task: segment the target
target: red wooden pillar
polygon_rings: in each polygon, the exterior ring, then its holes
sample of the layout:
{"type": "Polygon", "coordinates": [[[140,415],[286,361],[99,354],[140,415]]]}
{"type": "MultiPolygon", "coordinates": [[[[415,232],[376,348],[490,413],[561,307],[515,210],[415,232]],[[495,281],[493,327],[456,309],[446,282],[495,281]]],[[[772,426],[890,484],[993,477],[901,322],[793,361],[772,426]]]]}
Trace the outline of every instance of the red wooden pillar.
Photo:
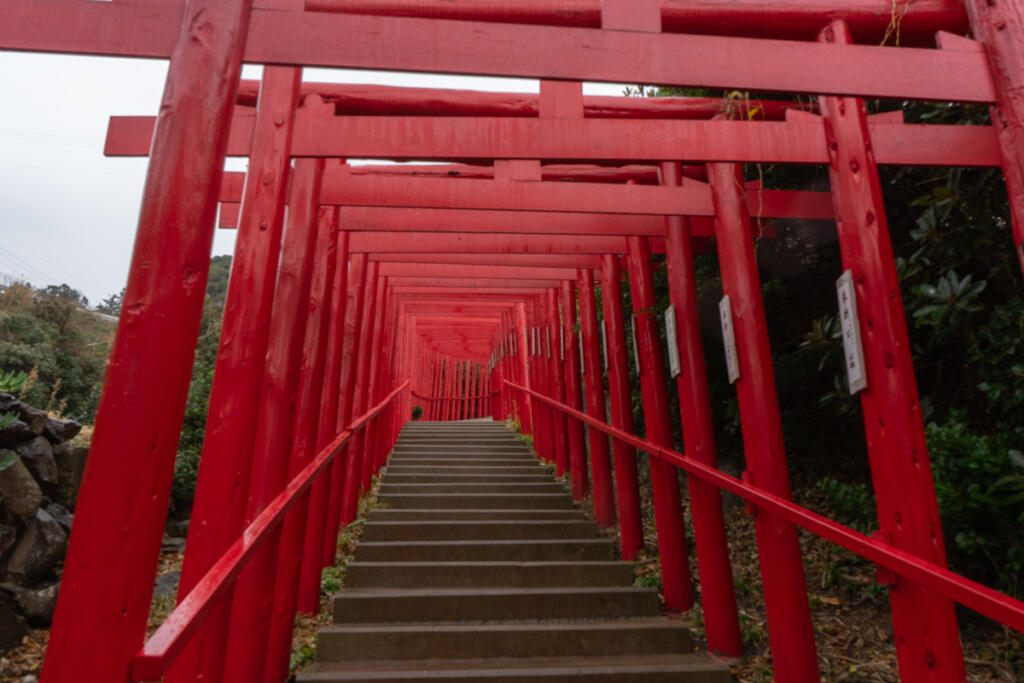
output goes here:
{"type": "Polygon", "coordinates": [[[177,448],[204,299],[220,182],[250,12],[250,3],[242,0],[193,0],[185,6],[182,25],[171,54],[167,82],[156,126],[122,316],[108,366],[82,491],[77,504],[77,520],[66,559],[61,588],[42,675],[45,683],[129,681],[131,660],[144,641],[177,448]],[[195,40],[194,19],[203,16],[204,40],[195,40]]]}
{"type": "MultiPolygon", "coordinates": [[[[670,300],[673,307],[680,372],[676,378],[685,454],[710,467],[717,467],[715,451],[713,424],[701,336],[692,239],[688,218],[677,216],[666,217],[667,242],[666,259],[670,300]]],[[[714,652],[733,657],[742,655],[742,644],[720,490],[699,477],[689,476],[688,480],[705,624],[709,649],[714,652]]],[[[662,184],[672,186],[681,185],[681,163],[664,163],[662,167],[662,184]]]]}
{"type": "MultiPolygon", "coordinates": [[[[246,524],[250,523],[285,486],[293,437],[299,377],[317,229],[317,214],[323,166],[323,160],[299,159],[296,164],[290,190],[288,223],[283,244],[270,323],[270,337],[260,396],[260,407],[256,424],[249,495],[246,510],[246,524]]],[[[261,681],[266,652],[267,624],[270,614],[281,533],[279,529],[268,537],[237,578],[222,681],[261,681]]]]}
{"type": "MultiPolygon", "coordinates": [[[[602,301],[606,334],[611,425],[630,434],[634,429],[622,301],[620,289],[621,274],[617,255],[608,254],[602,257],[602,301]]],[[[623,559],[631,561],[644,546],[642,515],[640,505],[637,461],[635,449],[627,444],[613,438],[614,467],[619,520],[620,542],[623,559]]]]}
{"type": "MultiPolygon", "coordinates": [[[[603,385],[602,352],[597,317],[593,272],[589,269],[578,269],[577,284],[580,312],[580,328],[583,340],[584,354],[583,360],[584,372],[586,413],[603,422],[607,420],[603,385]]],[[[608,438],[605,433],[588,426],[595,521],[604,526],[614,524],[615,516],[611,466],[608,438]]]]}
{"type": "MultiPolygon", "coordinates": [[[[350,255],[348,278],[346,289],[346,304],[340,377],[338,411],[336,419],[336,433],[344,430],[353,418],[352,393],[356,366],[355,359],[358,352],[360,323],[363,313],[363,295],[365,291],[367,270],[367,255],[362,252],[350,255]]],[[[334,565],[343,498],[353,451],[346,445],[333,460],[331,472],[331,479],[324,533],[321,543],[321,567],[334,565]]]]}
{"type": "MultiPolygon", "coordinates": [[[[566,395],[564,373],[564,362],[561,354],[562,350],[558,344],[560,325],[558,299],[558,291],[554,288],[548,288],[546,292],[547,308],[547,317],[545,323],[545,352],[548,356],[548,373],[552,380],[552,398],[564,404],[566,395]]],[[[564,476],[568,468],[568,417],[560,411],[552,411],[552,431],[554,439],[553,447],[557,476],[564,476]]]]}
{"type": "MultiPolygon", "coordinates": [[[[367,383],[363,412],[365,412],[375,405],[378,391],[378,381],[381,370],[380,366],[381,352],[385,344],[383,337],[385,313],[386,309],[387,277],[379,277],[377,284],[377,289],[375,297],[376,309],[370,338],[371,342],[368,352],[367,383]]],[[[375,434],[374,428],[376,417],[361,431],[363,450],[363,488],[365,492],[371,488],[372,478],[376,473],[376,460],[377,444],[374,438],[375,434]]]]}
{"type": "MultiPolygon", "coordinates": [[[[336,263],[336,243],[339,212],[337,207],[322,207],[319,212],[316,245],[313,258],[312,281],[309,297],[307,322],[299,371],[299,391],[292,448],[286,480],[290,481],[302,471],[317,455],[319,417],[324,386],[335,384],[325,374],[327,343],[329,329],[332,288],[336,263]]],[[[310,509],[310,497],[308,492],[300,497],[286,515],[282,529],[277,572],[273,590],[274,595],[268,628],[267,649],[263,670],[263,683],[280,683],[288,676],[300,576],[303,541],[310,509]]]]}
{"type": "MultiPolygon", "coordinates": [[[[527,340],[528,327],[525,303],[515,303],[515,326],[513,331],[515,343],[515,350],[517,357],[520,383],[528,389],[532,389],[530,363],[528,352],[529,348],[527,340]]],[[[534,434],[533,409],[533,403],[531,397],[527,394],[523,394],[519,397],[522,402],[522,406],[520,414],[521,428],[524,434],[534,434]]]]}
{"type": "MultiPolygon", "coordinates": [[[[776,387],[749,217],[746,205],[738,190],[741,186],[735,164],[707,164],[717,222],[716,236],[724,294],[730,298],[739,374],[736,384],[745,454],[749,470],[745,476],[755,485],[788,500],[790,492],[776,387]]],[[[795,525],[763,510],[758,510],[755,520],[775,679],[799,683],[818,680],[816,651],[798,540],[795,525]]]]}
{"type": "MultiPolygon", "coordinates": [[[[669,449],[674,447],[671,430],[661,349],[654,310],[655,302],[648,239],[644,237],[630,236],[627,240],[629,274],[634,320],[636,327],[637,354],[641,363],[640,374],[646,436],[649,441],[669,449]]],[[[686,540],[677,468],[659,458],[650,457],[650,466],[659,552],[666,607],[673,611],[688,610],[692,604],[693,596],[689,573],[686,540]]]]}
{"type": "Polygon", "coordinates": [[[430,419],[435,421],[440,419],[439,406],[438,398],[441,393],[442,362],[437,354],[431,354],[433,366],[433,374],[431,388],[431,399],[430,403],[431,417],[430,419]]]}
{"type": "MultiPolygon", "coordinates": [[[[242,531],[246,503],[254,431],[251,427],[257,416],[268,334],[266,322],[270,317],[282,230],[290,158],[289,149],[301,77],[300,69],[269,67],[264,68],[250,158],[250,170],[243,192],[237,240],[224,313],[213,385],[209,399],[208,418],[187,546],[178,593],[179,603],[242,531]]],[[[212,679],[219,678],[231,601],[229,594],[210,612],[202,631],[183,651],[168,674],[167,681],[191,681],[202,675],[212,679]]]]}
{"type": "MultiPolygon", "coordinates": [[[[528,353],[530,370],[532,374],[531,383],[532,388],[542,394],[547,395],[547,384],[542,357],[539,353],[538,340],[539,323],[543,315],[540,302],[531,301],[527,330],[528,341],[526,349],[528,353]]],[[[532,413],[534,417],[534,444],[538,457],[544,461],[549,462],[553,460],[549,444],[551,439],[550,428],[549,409],[547,405],[540,402],[533,402],[532,407],[532,413]]]]}
{"type": "MultiPolygon", "coordinates": [[[[323,449],[337,434],[337,415],[340,390],[339,385],[341,367],[349,254],[348,250],[349,232],[339,232],[337,239],[336,258],[337,262],[331,296],[332,311],[328,335],[324,381],[317,431],[316,451],[323,449]]],[[[297,606],[300,611],[312,615],[319,611],[320,598],[322,545],[331,483],[331,469],[327,468],[311,487],[308,521],[303,546],[300,593],[297,606]]]]}
{"type": "MultiPolygon", "coordinates": [[[[576,332],[577,317],[574,290],[575,283],[569,279],[561,282],[560,301],[562,316],[562,347],[564,358],[566,397],[566,405],[576,410],[583,410],[580,371],[581,367],[576,332]]],[[[580,500],[586,497],[588,489],[588,473],[583,426],[579,421],[570,419],[568,423],[569,461],[573,499],[580,500]]]]}
{"type": "Polygon", "coordinates": [[[996,105],[990,108],[992,124],[998,136],[1003,170],[1009,201],[1014,244],[1022,270],[1024,270],[1024,15],[1017,0],[965,0],[973,37],[982,43],[987,54],[998,99],[996,105]]]}
{"type": "MultiPolygon", "coordinates": [[[[355,419],[366,411],[369,406],[368,391],[370,360],[374,343],[372,334],[374,321],[378,313],[379,269],[379,261],[369,264],[366,288],[367,299],[361,324],[360,341],[353,394],[353,409],[351,419],[355,419]]],[[[354,486],[349,487],[347,479],[342,500],[342,525],[346,525],[355,520],[358,514],[358,503],[361,496],[369,488],[370,476],[366,456],[365,429],[353,436],[350,460],[354,467],[347,472],[355,474],[354,486]]]]}
{"type": "MultiPolygon", "coordinates": [[[[872,148],[864,100],[850,97],[821,97],[820,102],[830,157],[829,171],[844,271],[851,270],[862,339],[867,386],[860,394],[881,534],[891,545],[943,567],[947,563],[899,283],[887,223],[881,185],[872,148]]],[[[953,602],[899,576],[890,590],[892,618],[901,678],[905,680],[964,681],[966,676],[953,602]]],[[[846,24],[836,21],[822,32],[821,42],[841,44],[852,42],[846,24]]]]}

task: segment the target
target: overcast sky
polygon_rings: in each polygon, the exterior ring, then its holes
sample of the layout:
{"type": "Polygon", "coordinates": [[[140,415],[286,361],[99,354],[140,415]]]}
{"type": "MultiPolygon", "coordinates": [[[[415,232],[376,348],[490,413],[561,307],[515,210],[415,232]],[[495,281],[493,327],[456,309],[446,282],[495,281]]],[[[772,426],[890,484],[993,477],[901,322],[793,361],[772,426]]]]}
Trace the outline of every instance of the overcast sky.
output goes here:
{"type": "MultiPolygon", "coordinates": [[[[107,159],[101,152],[110,115],[155,115],[167,73],[165,61],[0,52],[0,277],[24,279],[38,286],[66,283],[83,292],[93,305],[121,289],[126,281],[146,166],[146,159],[107,159]]],[[[538,89],[537,81],[530,80],[311,69],[305,69],[304,80],[532,92],[538,89]]],[[[235,231],[218,231],[214,243],[214,254],[232,253],[235,231]]],[[[587,94],[622,94],[622,85],[586,84],[587,94]]],[[[244,78],[259,78],[259,66],[245,66],[244,78]]],[[[229,170],[245,170],[245,160],[228,160],[229,170]]]]}

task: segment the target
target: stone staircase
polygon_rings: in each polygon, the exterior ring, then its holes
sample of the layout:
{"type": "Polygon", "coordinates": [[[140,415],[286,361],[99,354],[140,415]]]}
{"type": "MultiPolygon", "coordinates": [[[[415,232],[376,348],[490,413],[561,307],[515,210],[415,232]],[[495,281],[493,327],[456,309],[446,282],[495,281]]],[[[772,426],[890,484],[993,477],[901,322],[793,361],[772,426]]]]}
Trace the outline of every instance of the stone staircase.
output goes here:
{"type": "Polygon", "coordinates": [[[694,654],[689,632],[679,623],[660,616],[655,590],[635,587],[632,564],[614,560],[613,542],[600,534],[549,472],[532,456],[527,445],[499,422],[477,420],[460,422],[415,422],[404,427],[381,483],[378,499],[390,507],[372,511],[345,578],[345,589],[334,598],[334,624],[319,632],[318,658],[313,670],[298,677],[299,682],[371,681],[377,683],[419,680],[472,682],[497,680],[542,683],[590,681],[724,683],[732,680],[726,666],[694,654]]]}

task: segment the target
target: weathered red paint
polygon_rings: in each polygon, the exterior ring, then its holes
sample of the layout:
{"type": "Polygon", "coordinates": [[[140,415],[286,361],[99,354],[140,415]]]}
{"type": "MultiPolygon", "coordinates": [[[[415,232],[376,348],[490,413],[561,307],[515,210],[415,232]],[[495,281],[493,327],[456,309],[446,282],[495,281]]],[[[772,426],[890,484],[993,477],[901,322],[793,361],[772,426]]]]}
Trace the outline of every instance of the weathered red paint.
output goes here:
{"type": "MultiPolygon", "coordinates": [[[[829,167],[843,267],[852,271],[868,387],[861,392],[861,404],[881,531],[894,546],[943,567],[947,560],[928,453],[907,328],[877,166],[874,161],[863,99],[824,97],[820,100],[832,160],[829,167]]],[[[966,681],[958,627],[953,602],[942,598],[909,581],[898,580],[889,592],[900,675],[907,680],[927,678],[945,681],[966,681]]],[[[838,45],[851,40],[845,25],[836,22],[823,31],[821,41],[838,45]]]]}
{"type": "MultiPolygon", "coordinates": [[[[286,232],[284,236],[271,316],[268,347],[252,452],[249,493],[245,513],[250,524],[286,485],[290,452],[293,442],[302,353],[318,228],[317,213],[320,181],[323,169],[323,161],[298,160],[292,179],[286,232]]],[[[257,551],[237,580],[224,659],[223,682],[261,680],[266,654],[267,624],[272,608],[280,534],[279,530],[270,533],[267,544],[257,551]]]]}
{"type": "MultiPolygon", "coordinates": [[[[730,164],[709,164],[709,174],[721,229],[717,239],[723,291],[731,300],[739,374],[736,386],[745,456],[750,477],[754,485],[782,498],[791,498],[779,408],[753,240],[749,237],[749,217],[737,191],[737,168],[730,164]]],[[[773,654],[773,668],[776,678],[797,683],[818,681],[818,674],[813,631],[798,539],[793,525],[764,510],[758,510],[755,523],[766,610],[769,616],[769,636],[773,654]]]]}
{"type": "MultiPolygon", "coordinates": [[[[621,290],[621,272],[617,258],[606,254],[602,259],[602,301],[607,347],[607,367],[611,425],[630,434],[633,430],[632,402],[629,376],[621,290]]],[[[644,545],[638,474],[635,449],[619,439],[612,442],[619,525],[620,545],[623,559],[632,560],[644,545]]]]}
{"type": "MultiPolygon", "coordinates": [[[[330,299],[332,308],[330,322],[332,334],[328,334],[323,388],[317,430],[317,451],[321,450],[335,435],[337,428],[343,342],[343,335],[337,332],[343,331],[346,309],[346,290],[348,278],[348,233],[343,231],[337,234],[336,258],[337,262],[330,299]]],[[[301,613],[313,614],[319,610],[320,597],[322,545],[328,501],[332,479],[329,474],[314,481],[310,492],[309,515],[303,546],[300,586],[297,608],[301,613]]]]}
{"type": "MultiPolygon", "coordinates": [[[[153,141],[121,321],[111,353],[86,470],[76,509],[78,518],[65,561],[62,584],[41,677],[42,681],[128,681],[131,658],[143,642],[168,501],[171,477],[182,420],[207,279],[217,197],[233,103],[251,13],[249,2],[194,0],[184,7],[184,17],[166,26],[168,75],[153,141]],[[161,391],[129,391],[141,376],[161,391]],[[99,558],[121,558],[119,562],[95,561],[99,558]],[[200,29],[204,40],[195,40],[200,29]]],[[[33,8],[5,8],[5,22],[19,23],[22,10],[35,15],[33,8]]],[[[46,23],[68,27],[51,15],[46,23]]]]}
{"type": "MultiPolygon", "coordinates": [[[[267,67],[264,71],[264,86],[257,111],[257,135],[250,156],[252,175],[246,175],[240,224],[222,323],[214,383],[209,397],[208,428],[205,434],[187,546],[178,592],[179,602],[185,598],[196,583],[230,545],[243,528],[254,432],[250,427],[257,415],[269,330],[266,321],[270,318],[283,223],[285,198],[288,184],[290,139],[302,73],[297,68],[267,67]]],[[[183,652],[168,675],[168,682],[216,680],[220,675],[231,600],[227,598],[211,610],[204,633],[183,652]]]]}
{"type": "MultiPolygon", "coordinates": [[[[645,238],[629,237],[628,267],[634,324],[636,332],[637,355],[640,363],[641,392],[643,399],[645,431],[651,441],[665,448],[673,448],[660,342],[656,323],[655,302],[649,249],[645,238]]],[[[673,611],[687,610],[692,606],[693,594],[689,571],[685,530],[677,470],[661,460],[654,459],[649,462],[666,608],[673,611]]]]}
{"type": "MultiPolygon", "coordinates": [[[[598,326],[593,271],[580,268],[577,274],[577,293],[579,305],[579,321],[583,344],[583,378],[585,385],[586,413],[600,419],[606,415],[600,332],[598,326]]],[[[593,486],[594,513],[595,521],[607,527],[615,522],[615,512],[609,446],[607,438],[600,432],[592,429],[589,433],[589,455],[593,486]]]]}
{"type": "MultiPolygon", "coordinates": [[[[685,455],[712,468],[716,467],[713,420],[707,382],[697,294],[693,247],[688,220],[682,217],[668,217],[666,221],[667,242],[666,259],[670,301],[674,309],[680,372],[676,379],[685,455]]],[[[727,656],[738,657],[743,650],[720,490],[702,479],[690,477],[688,481],[700,580],[702,604],[709,649],[727,656]]],[[[680,163],[665,163],[662,168],[665,185],[681,183],[680,163]]]]}
{"type": "MultiPolygon", "coordinates": [[[[904,9],[895,10],[884,0],[846,0],[839,6],[804,0],[779,2],[760,0],[702,0],[698,2],[659,1],[656,5],[661,30],[710,35],[771,36],[806,40],[814,37],[825,21],[843,19],[852,25],[861,39],[875,44],[886,38],[898,38],[901,44],[930,44],[935,32],[942,29],[964,33],[968,27],[963,6],[954,0],[918,0],[904,9]],[[898,28],[891,25],[891,11],[903,12],[898,28]]],[[[533,0],[511,4],[498,0],[487,0],[470,3],[410,0],[309,0],[306,7],[313,10],[392,16],[422,17],[596,28],[602,26],[602,0],[533,0]]]]}

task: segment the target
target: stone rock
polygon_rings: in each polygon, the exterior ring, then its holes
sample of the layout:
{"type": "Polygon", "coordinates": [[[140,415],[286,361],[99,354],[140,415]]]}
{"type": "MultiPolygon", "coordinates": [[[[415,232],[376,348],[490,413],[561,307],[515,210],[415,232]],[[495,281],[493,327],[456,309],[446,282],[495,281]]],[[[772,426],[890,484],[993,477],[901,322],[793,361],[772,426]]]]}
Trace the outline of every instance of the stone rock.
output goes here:
{"type": "MultiPolygon", "coordinates": [[[[12,465],[0,471],[0,504],[10,517],[30,526],[36,517],[36,513],[42,502],[42,493],[37,483],[23,462],[18,457],[12,465]]],[[[13,452],[0,450],[0,457],[13,452]]]]}
{"type": "Polygon", "coordinates": [[[52,571],[64,556],[67,544],[67,535],[58,522],[46,510],[38,509],[35,522],[29,526],[18,541],[8,562],[8,574],[14,580],[24,585],[32,585],[52,571]]]}
{"type": "Polygon", "coordinates": [[[36,436],[25,422],[19,419],[15,421],[12,425],[0,430],[0,448],[5,448],[14,446],[26,440],[31,439],[36,436]]]}
{"type": "Polygon", "coordinates": [[[169,518],[166,523],[165,530],[166,535],[175,538],[187,538],[189,526],[189,519],[177,520],[169,518]]]}
{"type": "Polygon", "coordinates": [[[58,503],[54,502],[44,506],[44,508],[60,525],[66,531],[70,533],[73,521],[73,515],[63,506],[58,503]]]}
{"type": "Polygon", "coordinates": [[[0,556],[6,554],[14,544],[17,539],[17,530],[12,526],[5,524],[0,524],[0,556]]]}
{"type": "Polygon", "coordinates": [[[20,645],[24,637],[29,634],[29,625],[19,612],[12,599],[0,599],[0,652],[4,652],[20,645]]]}
{"type": "Polygon", "coordinates": [[[39,482],[49,484],[56,484],[58,480],[57,465],[53,455],[53,448],[46,438],[40,436],[21,444],[15,449],[31,472],[39,482]]]}
{"type": "Polygon", "coordinates": [[[162,541],[161,552],[167,554],[184,552],[186,543],[185,538],[173,538],[165,534],[162,541]]]}
{"type": "Polygon", "coordinates": [[[15,595],[17,603],[30,625],[37,628],[45,628],[50,626],[56,605],[59,588],[59,584],[55,583],[47,586],[32,589],[18,588],[15,595]]]}
{"type": "Polygon", "coordinates": [[[70,446],[65,444],[54,447],[53,451],[58,471],[58,480],[55,486],[47,486],[47,492],[56,502],[73,511],[83,475],[88,454],[88,447],[80,446],[70,446]]]}
{"type": "Polygon", "coordinates": [[[42,433],[54,444],[58,444],[63,443],[72,439],[81,431],[82,425],[76,421],[52,418],[47,417],[42,433]]]}
{"type": "Polygon", "coordinates": [[[17,411],[20,403],[16,397],[8,393],[0,392],[0,412],[17,411]]]}
{"type": "Polygon", "coordinates": [[[157,576],[154,587],[153,596],[158,598],[169,597],[177,595],[180,578],[180,572],[175,571],[157,576]]]}
{"type": "Polygon", "coordinates": [[[46,411],[37,409],[24,403],[19,403],[19,409],[21,416],[21,420],[26,423],[31,432],[37,435],[42,434],[46,426],[49,417],[46,411]]]}

